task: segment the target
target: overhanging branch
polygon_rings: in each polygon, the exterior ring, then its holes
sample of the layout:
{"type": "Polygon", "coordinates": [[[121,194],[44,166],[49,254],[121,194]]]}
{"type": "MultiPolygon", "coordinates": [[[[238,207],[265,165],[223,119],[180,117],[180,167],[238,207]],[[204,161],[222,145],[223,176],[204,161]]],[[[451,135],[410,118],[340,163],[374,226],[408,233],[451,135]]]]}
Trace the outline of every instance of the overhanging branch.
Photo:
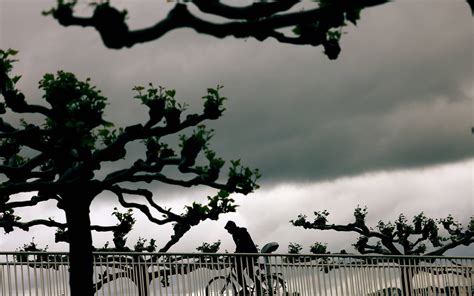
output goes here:
{"type": "MultiPolygon", "coordinates": [[[[314,9],[296,12],[280,13],[288,10],[295,5],[298,1],[278,1],[267,3],[257,3],[244,7],[232,7],[217,1],[194,1],[195,5],[203,12],[238,21],[217,24],[201,19],[190,13],[185,3],[177,3],[167,16],[167,17],[150,27],[134,31],[130,31],[122,13],[106,4],[96,8],[93,16],[89,18],[75,17],[71,6],[63,5],[53,10],[53,16],[64,26],[76,25],[86,27],[93,27],[99,31],[106,46],[112,48],[130,47],[138,43],[143,43],[157,39],[174,29],[188,27],[198,32],[220,38],[228,36],[234,36],[238,38],[254,37],[258,40],[263,40],[269,37],[275,37],[274,32],[278,29],[295,26],[306,23],[310,24],[318,22],[324,17],[329,17],[333,15],[340,15],[347,11],[355,10],[386,3],[388,0],[361,0],[357,1],[336,1],[314,9]]],[[[326,38],[325,34],[318,36],[312,36],[306,40],[306,44],[319,45],[326,38]]],[[[300,44],[304,41],[298,38],[296,44],[300,44]]],[[[293,43],[289,37],[284,42],[293,43]]],[[[330,23],[328,28],[333,27],[330,23]]]]}
{"type": "Polygon", "coordinates": [[[235,7],[224,4],[218,1],[198,0],[194,0],[192,3],[195,5],[203,12],[219,16],[230,19],[256,19],[270,16],[279,12],[285,11],[289,9],[299,2],[294,0],[281,1],[269,2],[257,2],[247,6],[241,7],[235,7]]]}
{"type": "Polygon", "coordinates": [[[135,208],[139,210],[152,222],[159,225],[163,225],[167,223],[174,222],[177,220],[171,219],[179,215],[168,216],[164,219],[158,219],[153,216],[150,211],[148,207],[145,205],[132,202],[127,202],[124,198],[123,194],[128,191],[123,189],[118,186],[112,186],[105,189],[108,190],[112,192],[117,196],[120,203],[123,207],[130,208],[135,208]]]}
{"type": "Polygon", "coordinates": [[[19,228],[25,231],[28,231],[30,227],[42,225],[43,226],[64,229],[67,227],[66,223],[62,223],[55,221],[51,219],[45,220],[47,219],[36,219],[38,220],[33,220],[26,222],[22,222],[18,221],[8,222],[0,221],[0,227],[14,227],[19,228]]]}

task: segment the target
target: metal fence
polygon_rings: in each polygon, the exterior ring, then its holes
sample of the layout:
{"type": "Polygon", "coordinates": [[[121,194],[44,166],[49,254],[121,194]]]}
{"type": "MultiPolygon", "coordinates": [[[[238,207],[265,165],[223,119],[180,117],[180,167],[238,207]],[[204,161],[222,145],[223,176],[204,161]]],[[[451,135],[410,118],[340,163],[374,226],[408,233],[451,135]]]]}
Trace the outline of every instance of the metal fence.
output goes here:
{"type": "MultiPolygon", "coordinates": [[[[134,253],[94,253],[94,275],[96,296],[115,295],[161,296],[170,295],[278,295],[307,296],[320,295],[340,296],[353,295],[423,295],[474,295],[474,258],[464,257],[367,256],[345,255],[327,255],[251,254],[237,256],[233,254],[202,254],[134,253]]],[[[65,296],[70,294],[68,282],[68,254],[48,252],[0,252],[0,295],[43,295],[65,296]]]]}

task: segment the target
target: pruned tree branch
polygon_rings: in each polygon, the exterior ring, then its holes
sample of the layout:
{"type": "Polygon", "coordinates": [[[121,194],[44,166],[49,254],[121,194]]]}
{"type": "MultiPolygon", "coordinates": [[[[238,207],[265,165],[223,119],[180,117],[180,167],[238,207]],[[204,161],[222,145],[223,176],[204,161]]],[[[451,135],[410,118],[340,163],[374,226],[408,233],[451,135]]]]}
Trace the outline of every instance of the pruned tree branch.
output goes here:
{"type": "Polygon", "coordinates": [[[295,12],[290,11],[298,1],[257,2],[243,7],[235,7],[216,1],[199,1],[192,2],[200,11],[206,14],[222,17],[231,21],[220,23],[215,23],[198,17],[190,12],[186,3],[176,3],[167,16],[150,27],[131,31],[125,21],[126,12],[121,12],[111,6],[108,2],[97,5],[91,17],[75,17],[73,9],[75,3],[59,2],[57,6],[45,14],[51,14],[62,26],[72,26],[93,27],[99,32],[105,45],[110,48],[130,47],[138,43],[143,43],[158,39],[169,32],[181,28],[191,28],[199,33],[221,38],[228,36],[233,36],[237,38],[247,38],[252,37],[260,41],[272,37],[283,43],[318,46],[323,45],[326,53],[330,59],[336,59],[340,49],[336,38],[328,37],[329,30],[344,27],[346,19],[356,24],[360,10],[387,2],[387,0],[328,1],[321,3],[319,7],[295,12]],[[298,36],[294,38],[277,31],[284,28],[293,28],[298,36]]]}
{"type": "Polygon", "coordinates": [[[361,235],[358,240],[354,245],[358,252],[362,254],[420,255],[432,256],[444,254],[447,251],[462,245],[468,246],[474,242],[474,218],[472,218],[467,228],[464,228],[450,216],[446,218],[437,220],[425,217],[423,213],[416,215],[413,219],[413,223],[409,224],[405,216],[402,213],[394,223],[390,222],[386,223],[380,221],[375,230],[371,229],[365,225],[365,218],[368,210],[357,207],[354,212],[355,222],[344,225],[327,224],[328,211],[316,212],[314,221],[308,221],[306,215],[299,215],[297,219],[290,221],[294,226],[302,227],[307,229],[324,230],[332,230],[342,232],[354,232],[361,235]],[[442,225],[444,229],[448,232],[449,236],[445,237],[439,233],[439,229],[437,225],[442,225]],[[378,243],[374,245],[369,243],[369,239],[376,239],[378,243]],[[427,243],[429,243],[433,249],[427,252],[427,243]]]}
{"type": "Polygon", "coordinates": [[[453,240],[445,245],[437,249],[430,252],[426,253],[427,256],[439,256],[443,255],[446,251],[453,249],[461,245],[469,246],[469,245],[474,243],[474,238],[472,232],[471,234],[467,234],[463,239],[455,240],[453,240]]]}
{"type": "Polygon", "coordinates": [[[60,197],[53,195],[48,195],[44,194],[42,195],[36,195],[34,196],[29,200],[20,201],[5,203],[4,204],[0,203],[0,211],[4,210],[5,209],[14,209],[22,207],[28,207],[36,205],[41,202],[42,202],[54,199],[55,200],[60,201],[60,197]]]}
{"type": "Polygon", "coordinates": [[[192,3],[196,6],[203,12],[219,16],[230,19],[257,19],[271,16],[279,12],[283,12],[290,9],[299,2],[294,0],[270,2],[256,2],[247,6],[239,7],[235,7],[227,5],[218,1],[194,0],[192,3]]]}
{"type": "Polygon", "coordinates": [[[35,181],[29,182],[18,182],[6,183],[0,184],[0,195],[6,196],[24,192],[48,191],[48,190],[52,191],[56,188],[61,187],[61,185],[55,182],[35,181]]]}
{"type": "Polygon", "coordinates": [[[179,219],[179,215],[177,215],[170,211],[165,209],[154,202],[153,198],[153,194],[151,191],[144,189],[131,189],[121,188],[117,186],[113,186],[116,190],[120,190],[123,193],[133,195],[139,195],[145,197],[148,202],[151,206],[162,214],[171,219],[173,219],[173,221],[177,221],[179,219]]]}
{"type": "Polygon", "coordinates": [[[10,232],[6,229],[9,228],[12,230],[13,227],[19,228],[25,231],[28,231],[30,227],[37,226],[41,225],[44,226],[63,229],[66,228],[66,224],[55,221],[51,219],[45,220],[47,219],[40,219],[32,220],[27,222],[13,221],[5,221],[0,215],[0,227],[5,229],[6,232],[10,232]]]}
{"type": "Polygon", "coordinates": [[[116,194],[121,205],[126,208],[135,208],[139,210],[152,222],[159,225],[163,225],[170,222],[177,221],[172,219],[179,216],[173,214],[166,217],[168,218],[162,219],[158,219],[154,217],[148,207],[145,205],[140,204],[126,201],[123,195],[125,193],[130,194],[136,194],[136,192],[134,191],[128,190],[121,188],[118,186],[113,186],[108,188],[108,191],[109,190],[115,194],[116,194]]]}

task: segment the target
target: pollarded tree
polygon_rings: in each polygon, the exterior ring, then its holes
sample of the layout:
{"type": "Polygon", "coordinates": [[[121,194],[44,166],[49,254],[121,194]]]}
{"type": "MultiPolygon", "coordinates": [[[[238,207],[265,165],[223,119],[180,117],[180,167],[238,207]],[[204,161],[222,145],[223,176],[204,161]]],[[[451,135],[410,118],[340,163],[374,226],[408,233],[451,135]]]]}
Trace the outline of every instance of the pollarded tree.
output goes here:
{"type": "Polygon", "coordinates": [[[127,11],[120,11],[109,4],[109,0],[96,3],[92,17],[79,17],[74,15],[74,10],[77,0],[68,1],[58,0],[56,7],[43,14],[51,14],[62,26],[78,26],[95,28],[101,36],[105,46],[116,49],[133,46],[138,43],[149,42],[160,38],[170,31],[181,28],[191,28],[199,33],[221,38],[232,36],[236,38],[253,38],[262,41],[268,38],[273,38],[280,42],[299,45],[323,46],[325,54],[331,59],[336,59],[341,51],[339,43],[343,27],[349,22],[356,24],[359,19],[362,9],[389,2],[386,0],[355,0],[351,1],[331,0],[320,0],[318,6],[306,7],[297,7],[303,2],[294,0],[280,1],[258,1],[245,6],[234,6],[215,0],[178,1],[164,19],[160,20],[152,26],[135,31],[129,30],[126,20],[127,11]],[[218,17],[226,21],[217,22],[209,20],[218,17]],[[191,12],[197,8],[198,13],[191,12]]]}
{"type": "MultiPolygon", "coordinates": [[[[464,227],[459,223],[450,215],[446,218],[438,219],[428,218],[422,212],[414,217],[411,224],[404,214],[400,214],[397,220],[393,222],[387,222],[379,221],[375,229],[366,225],[366,217],[368,212],[366,208],[357,207],[354,212],[354,222],[342,225],[340,224],[329,224],[327,218],[329,214],[327,211],[314,212],[315,217],[313,221],[308,220],[306,215],[300,215],[294,220],[290,221],[294,226],[317,230],[332,230],[340,232],[347,232],[358,233],[360,236],[354,246],[357,251],[361,254],[402,255],[435,256],[441,256],[447,251],[462,245],[467,246],[474,243],[474,217],[471,218],[467,227],[464,227]]],[[[410,276],[414,276],[416,271],[410,268],[402,268],[402,287],[404,291],[412,291],[410,276]]],[[[422,261],[410,262],[406,264],[415,264],[422,261]]],[[[399,261],[403,266],[404,260],[399,261]]]]}
{"type": "Polygon", "coordinates": [[[0,53],[0,93],[5,101],[0,104],[1,117],[0,122],[0,225],[7,233],[16,228],[27,230],[32,226],[41,225],[62,229],[59,239],[68,241],[70,249],[70,282],[72,295],[93,295],[93,249],[91,231],[117,231],[117,226],[91,225],[89,213],[92,201],[107,192],[113,193],[122,206],[139,210],[152,222],[159,225],[173,223],[173,236],[159,251],[166,251],[177,242],[190,228],[207,219],[217,220],[220,214],[235,211],[234,201],[228,195],[233,192],[248,194],[257,188],[258,171],[241,166],[239,161],[232,161],[227,180],[219,183],[220,172],[225,163],[208,146],[213,133],[204,128],[202,121],[219,119],[224,110],[223,103],[225,98],[220,95],[220,87],[208,89],[204,99],[204,111],[200,114],[190,114],[183,116],[184,108],[175,101],[175,91],[152,87],[135,87],[136,98],[149,109],[149,117],[146,123],[114,129],[113,124],[104,120],[104,111],[107,99],[88,80],[80,81],[73,74],[61,71],[56,74],[45,74],[38,87],[44,92],[45,105],[29,104],[24,95],[16,86],[19,76],[11,76],[13,57],[17,52],[3,49],[0,53]],[[176,213],[159,205],[153,193],[145,188],[145,184],[154,182],[187,187],[202,185],[217,189],[220,193],[210,198],[207,204],[194,203],[186,207],[184,213],[176,213]],[[34,206],[47,201],[56,201],[58,208],[65,212],[66,223],[40,218],[30,221],[23,221],[15,213],[15,209],[34,206]],[[127,158],[131,164],[115,171],[107,164],[118,163],[127,156],[126,145],[133,142],[142,143],[143,157],[138,159],[127,158]],[[175,151],[165,143],[167,137],[193,127],[195,132],[180,136],[180,152],[175,151]],[[6,117],[14,113],[28,116],[18,125],[7,122],[6,117]],[[147,203],[128,202],[125,196],[141,196],[147,203]],[[34,124],[29,120],[38,116],[43,118],[43,124],[34,124]],[[30,193],[35,196],[25,200],[19,197],[18,193],[30,193]],[[153,216],[152,210],[162,214],[160,218],[153,216]],[[172,173],[173,178],[163,173],[163,169],[172,173]],[[202,159],[207,165],[197,165],[202,159]]]}

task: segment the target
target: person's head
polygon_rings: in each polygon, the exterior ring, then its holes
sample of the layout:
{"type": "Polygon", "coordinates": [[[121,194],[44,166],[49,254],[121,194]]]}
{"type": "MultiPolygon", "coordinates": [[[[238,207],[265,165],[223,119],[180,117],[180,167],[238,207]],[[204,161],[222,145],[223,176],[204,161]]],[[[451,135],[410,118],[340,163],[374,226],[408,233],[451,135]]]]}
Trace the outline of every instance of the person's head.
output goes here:
{"type": "Polygon", "coordinates": [[[226,224],[224,228],[230,233],[234,233],[233,232],[237,227],[237,226],[234,221],[229,220],[226,224]]]}

